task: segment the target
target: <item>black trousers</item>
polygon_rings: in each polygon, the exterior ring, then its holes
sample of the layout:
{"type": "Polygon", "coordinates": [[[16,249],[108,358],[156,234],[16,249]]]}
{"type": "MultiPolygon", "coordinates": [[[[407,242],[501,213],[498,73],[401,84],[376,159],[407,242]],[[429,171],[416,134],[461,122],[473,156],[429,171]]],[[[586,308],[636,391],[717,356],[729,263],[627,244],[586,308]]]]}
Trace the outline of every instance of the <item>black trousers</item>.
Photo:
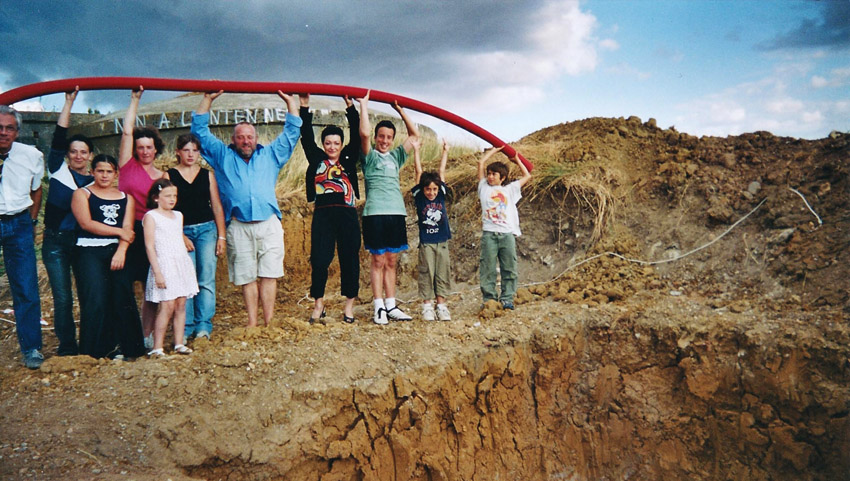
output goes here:
{"type": "Polygon", "coordinates": [[[133,289],[133,281],[128,268],[112,271],[109,266],[118,245],[112,245],[103,247],[76,247],[75,270],[81,313],[79,353],[98,358],[105,357],[116,351],[116,346],[120,345],[122,354],[128,357],[139,357],[145,354],[142,326],[133,289]]]}
{"type": "Polygon", "coordinates": [[[334,206],[316,208],[312,221],[310,262],[312,269],[310,296],[314,298],[324,297],[328,274],[328,269],[334,256],[335,247],[339,258],[341,282],[341,294],[348,298],[357,297],[359,290],[359,282],[360,270],[359,253],[361,246],[360,227],[356,209],[348,207],[334,206]]]}

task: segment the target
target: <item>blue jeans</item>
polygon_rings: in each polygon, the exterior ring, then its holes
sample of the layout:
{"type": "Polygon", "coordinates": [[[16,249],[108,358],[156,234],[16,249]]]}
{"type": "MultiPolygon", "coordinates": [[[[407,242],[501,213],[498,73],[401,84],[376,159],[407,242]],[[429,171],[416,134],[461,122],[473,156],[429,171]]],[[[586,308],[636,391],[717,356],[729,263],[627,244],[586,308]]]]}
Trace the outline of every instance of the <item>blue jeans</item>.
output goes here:
{"type": "Polygon", "coordinates": [[[217,266],[217,258],[214,254],[217,240],[217,230],[214,220],[204,223],[184,226],[183,233],[193,242],[195,250],[188,253],[195,266],[199,289],[199,293],[195,297],[186,299],[186,312],[185,337],[189,337],[203,331],[211,333],[213,328],[211,320],[215,313],[216,304],[215,285],[215,278],[217,266]]]}
{"type": "Polygon", "coordinates": [[[21,350],[24,354],[34,349],[41,350],[42,342],[40,321],[41,317],[40,302],[37,279],[36,262],[32,220],[27,209],[17,215],[0,217],[0,246],[4,259],[6,272],[13,300],[13,308],[15,312],[17,334],[21,350]]]}
{"type": "Polygon", "coordinates": [[[53,298],[54,314],[54,329],[59,342],[57,354],[61,356],[78,354],[78,347],[76,337],[76,329],[73,316],[73,300],[71,284],[71,272],[76,236],[76,231],[61,231],[45,228],[42,247],[42,260],[47,272],[50,283],[53,298]]]}

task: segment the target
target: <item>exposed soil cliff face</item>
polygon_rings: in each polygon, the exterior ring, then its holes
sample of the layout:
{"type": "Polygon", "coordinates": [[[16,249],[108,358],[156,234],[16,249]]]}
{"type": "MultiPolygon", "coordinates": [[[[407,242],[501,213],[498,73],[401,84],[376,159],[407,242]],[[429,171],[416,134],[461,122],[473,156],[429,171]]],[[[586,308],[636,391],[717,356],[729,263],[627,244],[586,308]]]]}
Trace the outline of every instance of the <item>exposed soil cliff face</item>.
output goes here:
{"type": "MultiPolygon", "coordinates": [[[[453,160],[448,179],[456,194],[451,210],[453,266],[458,291],[449,298],[454,321],[447,323],[410,322],[381,327],[369,323],[368,259],[363,255],[361,298],[354,327],[343,323],[335,279],[328,287],[329,325],[307,326],[308,306],[310,208],[298,194],[281,199],[287,245],[286,278],[280,284],[278,310],[271,328],[245,329],[241,293],[228,283],[222,262],[218,278],[218,312],[212,342],[195,341],[193,356],[125,362],[51,356],[56,338],[45,331],[47,361],[39,372],[20,367],[14,334],[7,323],[0,324],[0,412],[0,479],[268,480],[586,480],[655,479],[788,480],[850,479],[850,324],[848,320],[849,143],[847,135],[810,142],[759,133],[725,139],[699,139],[632,119],[594,119],[547,128],[528,137],[519,149],[531,157],[555,159],[534,172],[544,182],[526,191],[520,210],[524,235],[518,240],[522,283],[515,312],[481,305],[476,286],[479,231],[473,158],[453,160]],[[672,259],[716,239],[715,244],[674,262],[648,266],[604,253],[647,260],[672,259]],[[821,227],[790,186],[802,193],[824,222],[821,227]],[[726,230],[766,198],[766,202],[729,234],[726,230]],[[565,272],[565,268],[593,255],[600,256],[565,272]],[[611,209],[600,217],[601,201],[611,209]]],[[[415,315],[415,249],[401,258],[400,297],[415,315]]],[[[45,285],[43,308],[49,321],[50,297],[45,285]]]]}

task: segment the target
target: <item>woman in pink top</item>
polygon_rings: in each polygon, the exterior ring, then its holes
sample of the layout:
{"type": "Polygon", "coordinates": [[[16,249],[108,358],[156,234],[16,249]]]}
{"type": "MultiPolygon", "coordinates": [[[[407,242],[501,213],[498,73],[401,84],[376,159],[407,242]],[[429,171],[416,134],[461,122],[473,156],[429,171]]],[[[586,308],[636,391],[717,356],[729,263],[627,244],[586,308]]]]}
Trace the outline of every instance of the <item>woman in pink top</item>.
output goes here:
{"type": "MultiPolygon", "coordinates": [[[[126,112],[123,124],[123,132],[119,149],[119,190],[134,198],[136,207],[134,227],[136,238],[127,251],[126,266],[133,280],[142,282],[144,291],[144,286],[150,265],[145,251],[144,236],[141,220],[147,211],[146,204],[147,195],[154,181],[162,177],[164,173],[154,165],[154,161],[159,154],[164,151],[164,144],[157,129],[153,127],[135,128],[138,105],[144,89],[141,85],[138,89],[132,91],[130,104],[126,112]]],[[[156,304],[142,299],[141,315],[146,344],[151,343],[156,311],[156,304]]]]}

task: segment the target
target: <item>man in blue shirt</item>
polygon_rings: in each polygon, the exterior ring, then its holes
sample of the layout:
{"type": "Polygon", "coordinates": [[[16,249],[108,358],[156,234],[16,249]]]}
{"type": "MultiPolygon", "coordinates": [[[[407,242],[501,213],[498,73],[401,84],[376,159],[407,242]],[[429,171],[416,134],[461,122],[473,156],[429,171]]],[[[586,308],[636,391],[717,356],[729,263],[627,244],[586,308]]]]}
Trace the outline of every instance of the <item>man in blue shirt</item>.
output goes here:
{"type": "Polygon", "coordinates": [[[284,245],[280,211],[275,194],[275,187],[279,172],[290,158],[300,136],[299,98],[277,91],[288,106],[283,132],[268,146],[258,145],[256,130],[252,124],[243,121],[235,126],[230,145],[226,145],[209,131],[209,113],[212,103],[223,91],[205,94],[192,118],[191,132],[201,141],[201,153],[213,169],[217,180],[227,225],[227,252],[230,282],[241,286],[248,313],[248,327],[257,326],[259,304],[263,309],[264,325],[268,326],[273,315],[278,278],[283,276],[284,245]]]}

